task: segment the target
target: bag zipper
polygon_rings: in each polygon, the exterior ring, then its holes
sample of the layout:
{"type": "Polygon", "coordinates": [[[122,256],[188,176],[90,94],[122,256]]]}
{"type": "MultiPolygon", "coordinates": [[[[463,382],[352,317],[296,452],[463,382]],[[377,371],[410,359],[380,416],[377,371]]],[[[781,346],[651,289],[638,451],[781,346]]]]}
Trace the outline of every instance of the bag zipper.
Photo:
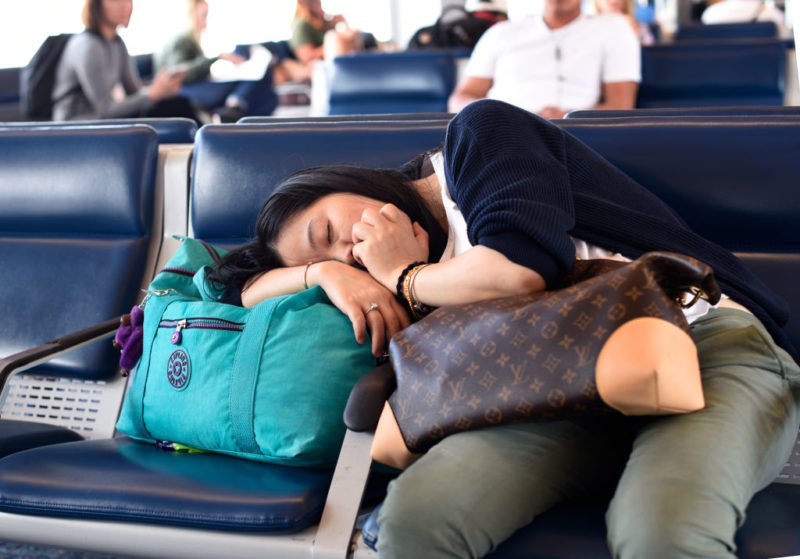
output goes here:
{"type": "Polygon", "coordinates": [[[245,323],[235,322],[223,319],[215,318],[198,317],[196,318],[190,318],[174,320],[164,319],[159,323],[159,328],[173,328],[174,330],[171,336],[170,340],[173,345],[179,345],[182,340],[182,330],[193,328],[235,331],[242,332],[245,323]]]}

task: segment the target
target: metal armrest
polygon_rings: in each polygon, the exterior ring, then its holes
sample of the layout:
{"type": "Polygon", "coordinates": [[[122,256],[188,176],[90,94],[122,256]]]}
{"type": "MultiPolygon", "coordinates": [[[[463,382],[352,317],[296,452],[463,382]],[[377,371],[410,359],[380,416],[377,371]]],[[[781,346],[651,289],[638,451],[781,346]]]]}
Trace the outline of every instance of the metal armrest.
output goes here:
{"type": "Polygon", "coordinates": [[[121,317],[117,317],[112,319],[47,342],[39,346],[10,355],[0,360],[0,392],[5,385],[8,378],[12,373],[31,368],[41,363],[48,361],[58,355],[101,339],[109,337],[114,334],[120,325],[121,317]]]}
{"type": "Polygon", "coordinates": [[[361,432],[374,430],[377,424],[386,401],[396,388],[396,378],[390,363],[385,363],[372,370],[361,377],[351,391],[344,412],[344,423],[352,431],[361,432]]]}

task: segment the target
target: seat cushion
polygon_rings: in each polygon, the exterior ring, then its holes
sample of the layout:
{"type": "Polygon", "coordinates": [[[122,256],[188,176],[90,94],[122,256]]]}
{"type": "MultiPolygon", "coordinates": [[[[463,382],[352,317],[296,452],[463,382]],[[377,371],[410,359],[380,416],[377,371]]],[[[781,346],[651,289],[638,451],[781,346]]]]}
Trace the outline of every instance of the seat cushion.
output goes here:
{"type": "Polygon", "coordinates": [[[11,513],[73,518],[128,521],[199,528],[249,532],[288,532],[301,530],[319,521],[332,475],[331,470],[294,468],[263,464],[215,454],[187,454],[167,452],[128,438],[120,438],[59,444],[16,453],[0,460],[0,510],[11,513]]]}
{"type": "Polygon", "coordinates": [[[0,457],[4,457],[10,454],[29,449],[52,444],[81,440],[83,439],[79,434],[65,427],[34,422],[10,420],[0,420],[0,457]]]}

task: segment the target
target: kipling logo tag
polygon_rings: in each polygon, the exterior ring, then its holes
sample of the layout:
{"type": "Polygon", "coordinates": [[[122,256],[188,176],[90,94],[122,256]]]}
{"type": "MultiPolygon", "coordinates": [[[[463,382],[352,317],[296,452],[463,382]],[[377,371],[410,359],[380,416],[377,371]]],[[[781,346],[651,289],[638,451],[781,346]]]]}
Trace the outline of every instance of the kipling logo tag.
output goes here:
{"type": "Polygon", "coordinates": [[[177,349],[170,355],[167,365],[167,378],[170,384],[177,390],[183,390],[189,383],[191,372],[191,366],[188,354],[182,349],[177,349]]]}

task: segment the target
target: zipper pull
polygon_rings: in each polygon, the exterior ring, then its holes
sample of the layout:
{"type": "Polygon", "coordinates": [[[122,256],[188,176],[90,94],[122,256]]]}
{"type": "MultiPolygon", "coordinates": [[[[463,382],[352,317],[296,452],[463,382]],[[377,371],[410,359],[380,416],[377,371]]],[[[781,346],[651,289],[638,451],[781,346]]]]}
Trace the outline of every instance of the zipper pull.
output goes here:
{"type": "Polygon", "coordinates": [[[181,330],[187,326],[187,319],[183,319],[177,322],[175,331],[171,334],[171,343],[174,345],[178,345],[182,342],[182,337],[181,330]]]}

